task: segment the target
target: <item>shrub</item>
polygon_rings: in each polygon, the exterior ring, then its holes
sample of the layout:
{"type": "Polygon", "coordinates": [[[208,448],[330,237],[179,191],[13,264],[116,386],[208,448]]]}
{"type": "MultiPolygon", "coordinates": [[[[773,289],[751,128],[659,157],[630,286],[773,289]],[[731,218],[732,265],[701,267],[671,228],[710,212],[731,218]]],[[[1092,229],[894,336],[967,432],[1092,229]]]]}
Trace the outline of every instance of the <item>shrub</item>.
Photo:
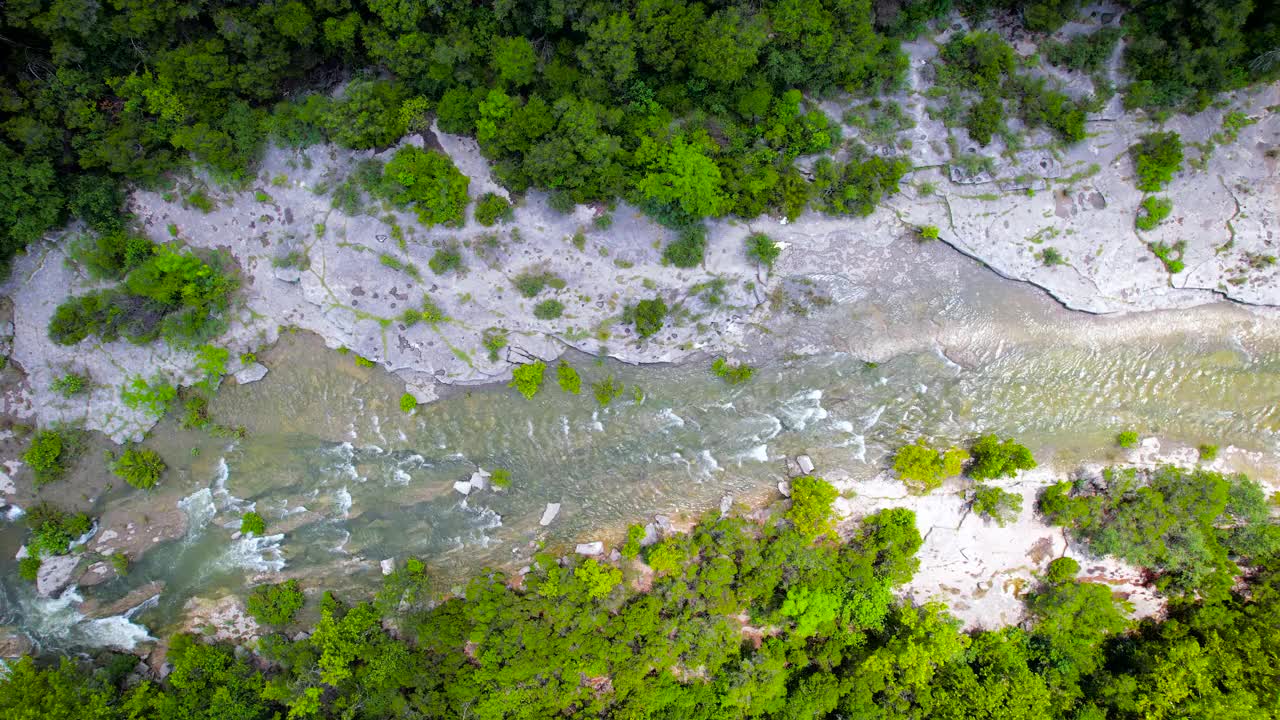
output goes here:
{"type": "Polygon", "coordinates": [[[144,408],[154,416],[161,417],[166,413],[170,405],[177,397],[177,388],[161,375],[155,375],[149,382],[140,376],[134,376],[130,382],[121,389],[121,398],[126,406],[136,410],[144,408]]]}
{"type": "Polygon", "coordinates": [[[678,268],[694,268],[701,264],[705,251],[706,231],[705,227],[699,224],[686,227],[681,230],[677,239],[668,244],[664,250],[663,255],[664,262],[673,265],[678,268]]]}
{"type": "Polygon", "coordinates": [[[26,523],[32,531],[32,536],[27,544],[30,554],[35,558],[66,554],[70,551],[72,542],[89,532],[93,523],[85,513],[69,515],[46,503],[42,503],[30,509],[25,518],[26,523]]]}
{"type": "Polygon", "coordinates": [[[1175,132],[1157,132],[1144,135],[1129,151],[1135,166],[1137,188],[1146,192],[1156,192],[1161,190],[1182,167],[1184,156],[1182,143],[1179,134],[1175,132]]]}
{"type": "Polygon", "coordinates": [[[640,338],[646,338],[658,333],[662,328],[668,311],[667,304],[660,298],[639,301],[634,308],[632,314],[637,333],[640,338]]]}
{"type": "Polygon", "coordinates": [[[624,385],[616,381],[614,376],[610,374],[604,380],[592,384],[594,397],[602,408],[610,405],[612,401],[621,396],[624,389],[624,385]]]}
{"type": "Polygon", "coordinates": [[[447,319],[443,311],[434,301],[430,296],[424,295],[422,302],[422,309],[419,313],[419,317],[423,322],[434,325],[444,321],[447,319]]]}
{"type": "Polygon", "coordinates": [[[127,448],[113,465],[112,470],[115,475],[122,478],[132,487],[144,490],[153,488],[166,468],[166,464],[156,451],[146,448],[127,448]]]}
{"type": "Polygon", "coordinates": [[[22,457],[23,462],[32,469],[36,488],[64,477],[74,453],[76,444],[70,431],[55,429],[45,429],[36,434],[22,457]]]}
{"type": "Polygon", "coordinates": [[[420,222],[428,226],[439,224],[459,226],[464,222],[468,198],[469,178],[458,171],[448,156],[436,151],[425,151],[415,147],[402,147],[385,166],[383,177],[384,193],[397,207],[413,207],[420,222]]]}
{"type": "Polygon", "coordinates": [[[574,578],[585,585],[588,597],[594,599],[600,599],[609,595],[622,581],[622,573],[618,568],[600,563],[593,558],[589,558],[574,569],[574,578]]]}
{"type": "Polygon", "coordinates": [[[716,359],[713,363],[712,368],[714,374],[722,379],[730,385],[736,385],[749,381],[753,376],[756,369],[744,363],[738,363],[731,365],[727,362],[725,358],[721,357],[716,359]]]}
{"type": "Polygon", "coordinates": [[[533,313],[536,318],[542,320],[552,320],[560,318],[564,310],[564,305],[560,301],[553,299],[549,299],[537,304],[534,308],[533,313]]]}
{"type": "Polygon", "coordinates": [[[493,486],[500,489],[505,489],[510,487],[512,478],[509,470],[498,468],[493,471],[491,475],[491,481],[493,486]]]}
{"type": "Polygon", "coordinates": [[[918,232],[921,239],[926,241],[939,239],[940,235],[940,229],[936,226],[930,225],[918,227],[918,232]]]}
{"type": "Polygon", "coordinates": [[[1208,444],[1202,444],[1198,446],[1199,459],[1203,462],[1211,462],[1217,458],[1219,450],[1218,445],[1208,444]]]}
{"type": "Polygon", "coordinates": [[[1116,437],[1116,444],[1122,448],[1129,449],[1137,447],[1139,440],[1139,434],[1135,431],[1129,430],[1119,433],[1116,437]]]}
{"type": "Polygon", "coordinates": [[[443,248],[437,249],[427,264],[436,275],[443,275],[451,271],[462,272],[465,268],[460,250],[455,245],[443,248]]]}
{"type": "Polygon", "coordinates": [[[961,449],[953,447],[943,452],[928,446],[924,440],[920,439],[915,443],[902,446],[895,455],[893,468],[911,492],[915,494],[926,494],[939,487],[945,478],[959,475],[969,454],[961,449]]]}
{"type": "Polygon", "coordinates": [[[532,363],[521,365],[513,369],[513,379],[508,386],[514,387],[527,399],[532,399],[538,392],[544,380],[546,368],[545,362],[536,361],[532,363]]]}
{"type": "Polygon", "coordinates": [[[969,470],[969,476],[976,480],[982,481],[1014,476],[1018,471],[1034,469],[1037,465],[1029,449],[1009,439],[1002,442],[994,435],[980,437],[971,447],[970,452],[974,461],[969,470]]]}
{"type": "Polygon", "coordinates": [[[971,106],[966,114],[964,125],[971,137],[982,146],[988,145],[991,141],[993,135],[1001,130],[1004,124],[1004,108],[1003,103],[998,97],[988,96],[971,106]]]}
{"type": "Polygon", "coordinates": [[[89,376],[75,373],[67,373],[53,380],[50,387],[53,391],[61,395],[66,399],[86,391],[89,386],[89,376]]]}
{"type": "Polygon", "coordinates": [[[746,240],[746,251],[747,257],[759,263],[767,268],[771,269],[781,253],[779,246],[767,235],[763,233],[752,233],[746,240]]]}
{"type": "Polygon", "coordinates": [[[1182,272],[1186,268],[1182,258],[1186,245],[1185,241],[1180,240],[1172,246],[1161,242],[1147,244],[1149,249],[1165,266],[1168,273],[1175,274],[1182,272]]]}
{"type": "Polygon", "coordinates": [[[482,342],[488,354],[490,362],[497,362],[499,358],[499,352],[508,345],[507,331],[499,328],[489,328],[484,331],[482,338],[482,342]]]}
{"type": "Polygon", "coordinates": [[[1170,199],[1153,196],[1147,196],[1140,205],[1140,210],[1135,220],[1135,225],[1139,230],[1148,231],[1154,230],[1160,223],[1170,215],[1173,205],[1170,199]]]}
{"type": "Polygon", "coordinates": [[[526,298],[532,298],[537,296],[549,285],[558,289],[565,287],[564,281],[554,274],[547,272],[532,272],[526,271],[517,276],[513,282],[518,291],[526,298]]]}
{"type": "Polygon", "coordinates": [[[644,538],[646,534],[644,527],[638,524],[633,524],[628,527],[625,541],[620,551],[621,555],[628,560],[638,557],[642,549],[641,542],[644,538]]]}
{"type": "Polygon", "coordinates": [[[474,213],[476,219],[481,225],[489,227],[501,222],[509,222],[513,217],[513,210],[511,204],[504,198],[494,193],[486,193],[477,201],[474,213]]]}
{"type": "Polygon", "coordinates": [[[259,514],[253,511],[244,513],[240,527],[240,532],[246,535],[251,534],[259,536],[264,536],[266,532],[266,526],[265,519],[259,514]]]}
{"type": "Polygon", "coordinates": [[[1078,574],[1080,570],[1080,564],[1075,560],[1068,557],[1060,557],[1050,562],[1046,570],[1045,581],[1051,584],[1060,584],[1074,579],[1078,574]]]}
{"type": "Polygon", "coordinates": [[[403,413],[411,413],[417,408],[417,399],[410,393],[406,392],[399,398],[399,407],[403,413]]]}
{"type": "Polygon", "coordinates": [[[1053,266],[1066,264],[1066,258],[1055,247],[1048,247],[1040,253],[1040,258],[1044,265],[1052,267],[1053,266]]]}
{"type": "Polygon", "coordinates": [[[557,381],[562,391],[575,395],[580,394],[581,388],[581,378],[578,372],[566,362],[561,361],[557,367],[557,381]]]}
{"type": "Polygon", "coordinates": [[[974,487],[971,507],[974,512],[981,516],[996,521],[999,526],[1004,527],[1006,523],[1015,521],[1022,507],[1023,498],[1021,494],[1009,492],[997,487],[979,484],[974,487]]]}
{"type": "Polygon", "coordinates": [[[1121,29],[1112,27],[1104,27],[1090,34],[1073,36],[1066,44],[1053,41],[1045,43],[1041,46],[1047,60],[1052,64],[1091,74],[1103,71],[1123,33],[1121,29]]]}
{"type": "Polygon", "coordinates": [[[117,575],[121,577],[125,577],[129,574],[130,566],[130,562],[127,556],[121,553],[113,553],[108,558],[117,575]]]}
{"type": "Polygon", "coordinates": [[[1023,12],[1024,23],[1029,30],[1051,33],[1056,31],[1068,22],[1076,17],[1080,10],[1081,0],[1034,0],[1025,5],[1023,12]]]}
{"type": "Polygon", "coordinates": [[[19,560],[18,569],[20,578],[34,583],[38,578],[42,562],[41,558],[34,556],[29,556],[19,560]]]}
{"type": "Polygon", "coordinates": [[[289,623],[306,602],[297,580],[292,579],[283,583],[263,585],[254,588],[247,599],[246,606],[248,611],[258,622],[270,625],[283,625],[289,623]]]}
{"type": "Polygon", "coordinates": [[[810,475],[795,478],[791,482],[791,494],[792,504],[785,517],[792,523],[798,533],[804,537],[814,539],[820,536],[834,536],[834,519],[831,505],[838,495],[837,490],[823,479],[810,475]]]}
{"type": "Polygon", "coordinates": [[[70,244],[70,256],[85,268],[89,275],[95,279],[120,280],[129,272],[144,263],[155,250],[155,245],[146,238],[117,229],[117,231],[91,236],[82,236],[70,244]]]}

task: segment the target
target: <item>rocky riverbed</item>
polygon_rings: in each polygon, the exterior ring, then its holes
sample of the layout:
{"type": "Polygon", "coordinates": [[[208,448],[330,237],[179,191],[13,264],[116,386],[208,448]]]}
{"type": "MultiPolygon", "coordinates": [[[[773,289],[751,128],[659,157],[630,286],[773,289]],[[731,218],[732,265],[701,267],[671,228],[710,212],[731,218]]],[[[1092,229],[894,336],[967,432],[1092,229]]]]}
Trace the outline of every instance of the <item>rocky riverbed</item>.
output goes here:
{"type": "MultiPolygon", "coordinates": [[[[1178,436],[1171,445],[1185,449],[1190,431],[1238,434],[1243,448],[1224,454],[1221,467],[1274,477],[1278,410],[1257,397],[1272,391],[1280,268],[1264,260],[1278,254],[1280,86],[1238,93],[1200,114],[1172,117],[1161,126],[1112,104],[1089,121],[1090,139],[1070,148],[1054,147],[1043,133],[1028,133],[1022,150],[970,147],[963,132],[946,128],[926,112],[932,42],[912,43],[910,89],[895,98],[916,124],[875,149],[907,153],[917,169],[867,218],[729,219],[711,222],[704,263],[687,271],[663,265],[660,254],[672,235],[625,204],[554,212],[539,191],[520,199],[512,222],[486,229],[472,219],[462,228],[425,228],[407,213],[370,205],[354,215],[333,208],[331,195],[361,161],[394,153],[356,153],[329,146],[267,152],[257,178],[233,190],[188,177],[168,191],[135,191],[130,207],[153,240],[225,252],[240,270],[241,284],[229,330],[217,343],[263,359],[232,360],[233,385],[253,383],[285,370],[266,352],[284,333],[313,332],[323,346],[368,358],[393,375],[354,378],[352,387],[379,394],[349,406],[339,392],[309,396],[304,411],[275,422],[309,438],[410,450],[438,437],[391,419],[400,384],[424,404],[450,394],[445,388],[503,383],[517,363],[557,358],[570,349],[635,364],[685,363],[722,354],[773,364],[832,352],[871,362],[936,351],[937,366],[883,379],[896,392],[847,417],[831,415],[824,435],[809,436],[795,418],[823,407],[817,380],[796,381],[759,415],[777,419],[781,440],[731,442],[680,458],[701,483],[735,474],[752,475],[757,500],[792,451],[812,451],[821,471],[857,495],[841,506],[852,518],[886,504],[914,506],[928,537],[912,596],[943,596],[971,625],[1013,622],[1032,572],[1071,548],[1025,506],[1018,522],[1001,529],[970,517],[957,490],[915,499],[879,472],[887,448],[907,431],[958,436],[984,425],[1040,434],[1039,444],[1055,450],[1051,437],[1092,433],[1068,461],[1016,480],[1026,498],[1097,449],[1108,423],[1145,422],[1178,436]],[[1174,201],[1174,214],[1153,232],[1139,234],[1132,223],[1141,200],[1127,151],[1140,135],[1159,127],[1181,132],[1191,161],[1163,194],[1174,201]],[[621,319],[626,306],[657,295],[676,310],[661,334],[642,342],[621,319]],[[1063,402],[1042,409],[1062,422],[1037,424],[1018,396],[1043,381],[1045,372],[1075,375],[1054,385],[1063,402]],[[766,232],[785,249],[771,273],[744,257],[744,239],[752,232],[766,232]],[[1060,308],[1045,309],[1044,292],[1070,309],[1101,314],[1137,313],[1079,332],[1060,308]],[[954,380],[953,396],[989,391],[987,371],[998,376],[1005,399],[973,413],[977,402],[933,395],[954,380]],[[530,300],[513,286],[521,273],[547,273],[564,281],[530,300]],[[448,320],[408,326],[397,318],[428,295],[448,320]],[[1171,276],[1147,243],[1179,243],[1186,269],[1171,276]],[[434,252],[458,247],[466,269],[439,275],[428,268],[434,252]],[[910,398],[881,439],[869,437],[883,410],[910,398]],[[992,159],[989,172],[965,173],[955,157],[973,152],[992,159]],[[534,304],[554,297],[566,309],[555,321],[534,317],[534,304]],[[1128,371],[1165,352],[1196,355],[1136,374],[1128,371]],[[1253,121],[1228,140],[1221,133],[1229,111],[1253,121]],[[208,191],[216,206],[206,213],[183,201],[194,190],[208,191]],[[508,345],[490,357],[483,340],[494,329],[507,331],[508,345]],[[1019,344],[1056,347],[1017,368],[1019,344]],[[922,246],[917,227],[938,226],[941,242],[922,246]],[[1077,391],[1095,412],[1075,411],[1065,401],[1077,391]],[[1046,266],[1039,254],[1052,246],[1066,263],[1046,266]],[[1127,345],[1156,349],[1114,360],[1127,345]],[[978,369],[979,380],[957,381],[949,374],[978,369]],[[722,468],[711,451],[734,458],[738,468],[722,468]],[[340,417],[319,427],[303,414],[340,417]],[[1019,407],[1017,419],[1001,419],[999,407],[1019,407]],[[953,417],[934,417],[928,403],[944,407],[953,417]]],[[[93,342],[63,348],[48,340],[47,322],[60,301],[98,286],[66,256],[65,236],[32,246],[1,289],[0,339],[11,360],[0,381],[0,412],[11,424],[79,423],[117,443],[144,438],[158,419],[121,403],[120,389],[131,377],[161,374],[182,385],[198,380],[193,354],[164,346],[93,342]],[[68,400],[51,391],[51,380],[70,370],[90,375],[92,391],[68,400]]],[[[88,547],[93,553],[137,556],[182,542],[192,529],[179,503],[210,481],[196,461],[176,468],[156,492],[113,499],[88,547]]],[[[448,478],[446,470],[393,496],[337,499],[336,486],[315,488],[330,505],[290,515],[289,495],[275,520],[288,532],[338,520],[353,522],[378,503],[441,504],[472,469],[448,478]]],[[[602,535],[636,509],[592,504],[600,490],[573,488],[553,529],[602,535]]],[[[433,130],[403,142],[443,149],[469,178],[472,198],[501,189],[473,141],[433,130]]],[[[18,506],[33,501],[20,435],[0,428],[0,495],[18,506]]],[[[659,463],[667,446],[641,452],[612,432],[609,412],[578,419],[562,411],[565,434],[600,432],[633,463],[659,463]]],[[[71,488],[48,488],[58,501],[86,506],[107,495],[111,477],[99,467],[81,468],[71,488]]],[[[1118,586],[1143,613],[1159,609],[1131,568],[1091,560],[1085,570],[1118,586]]],[[[539,469],[562,468],[572,458],[589,472],[625,474],[570,439],[562,456],[537,457],[539,469]]],[[[506,406],[472,418],[463,406],[469,434],[518,433],[506,406]]],[[[721,496],[718,486],[684,492],[654,491],[648,500],[705,509],[721,496]]],[[[64,569],[59,582],[109,583],[113,573],[99,557],[64,569]]],[[[234,600],[192,600],[211,624],[231,623],[234,600]]],[[[522,533],[562,496],[549,494],[520,506],[522,533]]],[[[530,443],[547,442],[561,416],[527,419],[530,443]]],[[[294,396],[266,391],[239,406],[267,403],[278,418],[294,396]]],[[[369,539],[370,556],[343,560],[376,576],[378,540],[369,539]]],[[[1170,455],[1150,446],[1127,460],[1141,465],[1170,455]]],[[[262,475],[295,479],[290,472],[261,460],[262,475]]],[[[317,345],[308,359],[294,353],[278,362],[320,364],[317,345]]],[[[1087,92],[1087,80],[1062,75],[1072,93],[1087,92]]],[[[655,396],[673,415],[685,398],[655,396]]],[[[232,454],[237,447],[206,441],[203,450],[232,454]]],[[[871,402],[862,388],[839,401],[871,402]]],[[[837,121],[849,105],[823,105],[837,121]]],[[[614,424],[638,422],[614,409],[614,424]]],[[[742,429],[743,441],[766,432],[742,429]]],[[[250,429],[270,435],[267,420],[250,429]]],[[[97,446],[82,464],[96,463],[97,446]]]]}

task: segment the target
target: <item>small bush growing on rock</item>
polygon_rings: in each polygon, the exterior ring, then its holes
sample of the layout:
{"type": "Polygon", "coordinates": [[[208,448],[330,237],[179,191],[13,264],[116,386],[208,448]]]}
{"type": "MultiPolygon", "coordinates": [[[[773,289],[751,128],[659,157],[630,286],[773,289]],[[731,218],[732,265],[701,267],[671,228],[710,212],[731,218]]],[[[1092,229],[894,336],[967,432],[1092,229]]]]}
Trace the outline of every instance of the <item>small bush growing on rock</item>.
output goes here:
{"type": "Polygon", "coordinates": [[[477,201],[475,209],[475,218],[481,225],[489,227],[501,222],[509,222],[513,217],[513,210],[511,204],[504,198],[494,193],[486,193],[477,201]]]}
{"type": "Polygon", "coordinates": [[[166,464],[157,452],[148,448],[127,448],[112,466],[113,473],[124,480],[132,487],[145,490],[154,487],[166,468],[166,464]]]}
{"type": "Polygon", "coordinates": [[[1147,192],[1156,192],[1162,189],[1182,167],[1184,156],[1182,143],[1179,134],[1175,132],[1157,132],[1144,135],[1129,151],[1134,163],[1138,189],[1147,192]]]}
{"type": "Polygon", "coordinates": [[[91,277],[96,279],[117,280],[121,279],[135,268],[141,265],[154,253],[156,246],[146,238],[118,230],[94,236],[82,236],[71,243],[70,252],[72,259],[82,265],[91,277]]]}
{"type": "Polygon", "coordinates": [[[1053,247],[1048,247],[1039,254],[1039,256],[1044,265],[1049,266],[1063,265],[1067,263],[1066,259],[1059,250],[1053,247]]]}
{"type": "Polygon", "coordinates": [[[1004,104],[998,97],[988,96],[971,106],[965,116],[964,125],[971,137],[982,146],[988,145],[991,141],[993,135],[1001,130],[1004,125],[1004,104]]]}
{"type": "Polygon", "coordinates": [[[496,488],[503,489],[510,488],[512,479],[510,470],[499,468],[493,471],[491,475],[491,483],[496,488]]]}
{"type": "Polygon", "coordinates": [[[652,299],[639,301],[630,313],[635,324],[637,334],[642,338],[650,337],[660,331],[663,326],[669,308],[661,298],[652,299]]]}
{"type": "Polygon", "coordinates": [[[754,233],[746,238],[746,251],[747,257],[759,263],[767,268],[771,269],[782,251],[775,242],[765,233],[754,233]]]}
{"type": "Polygon", "coordinates": [[[74,373],[67,373],[54,380],[51,384],[51,390],[67,398],[80,394],[88,389],[90,378],[86,375],[74,373]]]}
{"type": "Polygon", "coordinates": [[[64,429],[45,429],[36,434],[22,457],[23,462],[33,470],[35,487],[39,487],[62,478],[65,474],[79,446],[78,433],[64,429]]]}
{"type": "Polygon", "coordinates": [[[376,363],[372,360],[360,355],[355,355],[354,362],[357,367],[366,368],[372,368],[376,366],[376,363]]]}
{"type": "Polygon", "coordinates": [[[41,558],[34,556],[28,556],[19,560],[18,570],[20,578],[33,583],[38,579],[40,569],[42,565],[41,558]]]}
{"type": "Polygon", "coordinates": [[[970,448],[970,453],[974,461],[969,470],[969,476],[976,480],[992,480],[1004,477],[1013,477],[1018,471],[1034,469],[1037,465],[1029,449],[1009,439],[1001,441],[994,435],[987,435],[978,439],[970,448]]]}
{"type": "Polygon", "coordinates": [[[731,365],[722,357],[713,361],[712,370],[715,375],[731,385],[735,385],[747,382],[753,377],[756,368],[744,363],[738,363],[731,365]]]}
{"type": "Polygon", "coordinates": [[[1124,33],[1120,28],[1104,27],[1090,34],[1073,36],[1067,43],[1049,41],[1040,46],[1050,64],[1066,67],[1078,71],[1092,74],[1103,70],[1110,59],[1116,44],[1124,33]]]}
{"type": "Polygon", "coordinates": [[[412,207],[423,224],[429,226],[440,224],[457,226],[463,223],[468,202],[469,178],[458,170],[447,156],[437,151],[425,151],[416,147],[402,147],[385,166],[383,175],[384,193],[398,207],[412,207]]]}
{"type": "Polygon", "coordinates": [[[940,230],[937,226],[931,225],[925,225],[917,229],[921,240],[929,241],[939,239],[940,235],[940,230]]]}
{"type": "Polygon", "coordinates": [[[508,336],[507,331],[499,328],[489,328],[483,332],[482,342],[488,354],[488,357],[491,362],[497,362],[499,358],[499,352],[507,346],[508,342],[508,336]]]}
{"type": "Polygon", "coordinates": [[[580,394],[581,388],[581,378],[578,372],[566,362],[561,361],[557,367],[557,381],[562,391],[575,395],[580,394]]]}
{"type": "Polygon", "coordinates": [[[1148,248],[1163,263],[1170,274],[1177,274],[1185,270],[1185,264],[1182,258],[1186,245],[1185,241],[1181,240],[1172,245],[1161,242],[1147,244],[1148,248]]]}
{"type": "Polygon", "coordinates": [[[128,575],[130,568],[130,562],[127,556],[121,553],[113,553],[107,558],[118,576],[123,577],[128,575]]]}
{"type": "Polygon", "coordinates": [[[921,439],[915,443],[902,446],[895,455],[893,467],[909,490],[915,494],[926,494],[939,487],[945,478],[959,475],[969,454],[961,449],[952,447],[944,452],[930,447],[921,439]]]}
{"type": "Polygon", "coordinates": [[[266,529],[265,519],[259,514],[253,511],[248,511],[242,517],[242,521],[240,527],[240,532],[247,535],[250,534],[261,536],[265,535],[266,529]]]}
{"type": "Polygon", "coordinates": [[[532,399],[538,392],[544,380],[546,368],[545,362],[537,361],[516,367],[513,371],[513,379],[508,387],[514,387],[527,399],[532,399]]]}
{"type": "Polygon", "coordinates": [[[177,397],[177,388],[162,375],[155,375],[149,382],[139,375],[133,377],[131,381],[121,389],[121,399],[126,406],[132,409],[145,409],[156,417],[162,417],[167,411],[170,405],[177,397]]]}
{"type": "Polygon", "coordinates": [[[629,560],[636,558],[641,552],[641,542],[644,538],[646,534],[644,527],[638,524],[633,524],[628,527],[627,532],[626,539],[620,551],[621,555],[625,558],[629,560]]]}
{"type": "Polygon", "coordinates": [[[1009,492],[997,487],[979,484],[974,487],[971,506],[973,511],[981,516],[995,521],[999,526],[1004,527],[1006,523],[1014,521],[1021,509],[1023,498],[1021,494],[1009,492]]]}
{"type": "Polygon", "coordinates": [[[410,393],[406,392],[399,398],[399,406],[402,412],[407,413],[413,412],[417,406],[417,399],[410,393]]]}
{"type": "Polygon", "coordinates": [[[614,376],[610,373],[604,380],[592,384],[594,397],[602,408],[607,407],[623,393],[624,385],[616,380],[614,376]]]}
{"type": "Polygon", "coordinates": [[[431,270],[438,275],[443,275],[451,271],[462,272],[464,268],[463,258],[459,249],[455,245],[436,249],[428,264],[431,270]]]}
{"type": "Polygon", "coordinates": [[[270,625],[283,625],[289,623],[305,603],[305,597],[301,590],[297,581],[292,579],[283,583],[275,584],[261,585],[253,589],[246,601],[246,609],[258,622],[270,625]]]}
{"type": "Polygon", "coordinates": [[[1128,430],[1120,433],[1116,436],[1116,443],[1120,448],[1131,449],[1137,447],[1139,440],[1139,436],[1136,431],[1128,430]]]}
{"type": "Polygon", "coordinates": [[[71,543],[88,532],[92,526],[92,520],[85,513],[68,514],[44,502],[30,509],[25,518],[27,526],[33,531],[27,546],[32,557],[44,557],[67,554],[71,548],[71,543]]]}
{"type": "Polygon", "coordinates": [[[420,319],[424,322],[433,325],[444,321],[447,319],[443,311],[434,301],[430,296],[424,295],[422,303],[422,309],[419,315],[420,319]]]}
{"type": "Polygon", "coordinates": [[[564,310],[564,305],[560,301],[553,299],[549,299],[537,304],[534,308],[533,314],[536,318],[542,320],[552,320],[560,318],[564,310]]]}
{"type": "Polygon", "coordinates": [[[702,262],[705,250],[706,230],[703,225],[699,224],[682,229],[677,239],[668,244],[663,253],[663,261],[679,268],[695,268],[702,262]]]}
{"type": "Polygon", "coordinates": [[[813,539],[823,535],[834,536],[834,519],[831,505],[838,495],[836,489],[823,479],[810,475],[795,478],[791,482],[791,494],[792,504],[785,517],[792,523],[798,533],[806,538],[813,539]]]}
{"type": "Polygon", "coordinates": [[[1140,210],[1135,219],[1135,225],[1139,230],[1148,231],[1154,230],[1160,223],[1170,215],[1173,205],[1172,201],[1167,198],[1149,196],[1140,204],[1140,210]]]}
{"type": "Polygon", "coordinates": [[[1211,462],[1217,458],[1219,450],[1218,446],[1213,444],[1202,444],[1198,446],[1199,459],[1203,462],[1211,462]]]}
{"type": "Polygon", "coordinates": [[[513,282],[518,291],[526,298],[534,298],[548,286],[558,289],[563,289],[566,285],[565,281],[554,274],[549,272],[538,272],[526,271],[517,276],[513,282]]]}

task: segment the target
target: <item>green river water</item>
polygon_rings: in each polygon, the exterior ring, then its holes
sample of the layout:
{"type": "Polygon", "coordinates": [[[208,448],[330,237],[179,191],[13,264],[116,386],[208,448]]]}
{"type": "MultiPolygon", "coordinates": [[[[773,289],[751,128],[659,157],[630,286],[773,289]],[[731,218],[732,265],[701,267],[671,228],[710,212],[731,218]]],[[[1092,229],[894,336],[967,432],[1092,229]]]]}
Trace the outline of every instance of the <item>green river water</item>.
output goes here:
{"type": "MultiPolygon", "coordinates": [[[[163,421],[149,442],[165,455],[172,470],[145,502],[156,508],[181,508],[187,519],[183,537],[159,543],[135,561],[131,574],[91,589],[95,597],[110,601],[155,580],[165,583],[161,594],[127,616],[88,621],[67,601],[36,601],[29,588],[12,584],[11,561],[2,567],[9,622],[48,646],[129,644],[172,627],[189,597],[239,592],[255,582],[298,576],[306,586],[361,592],[377,587],[381,559],[421,556],[446,587],[485,566],[515,569],[527,563],[534,543],[569,552],[576,542],[617,539],[625,526],[663,513],[678,521],[719,505],[724,494],[750,505],[774,495],[785,457],[807,452],[822,470],[867,479],[881,471],[891,450],[919,435],[954,442],[988,431],[1014,436],[1057,465],[1112,458],[1114,433],[1131,428],[1172,443],[1233,445],[1263,454],[1257,472],[1271,472],[1280,446],[1280,325],[1274,316],[1230,305],[1104,318],[1068,312],[1034,290],[1001,280],[966,260],[929,258],[938,280],[898,284],[876,297],[854,293],[755,342],[760,369],[751,383],[731,388],[710,374],[707,360],[676,366],[631,366],[573,353],[566,356],[584,375],[582,396],[562,394],[550,374],[542,393],[530,402],[503,386],[458,389],[409,416],[398,410],[401,382],[379,369],[364,369],[307,334],[288,336],[261,356],[272,372],[257,384],[223,387],[212,406],[214,418],[248,427],[243,441],[216,440],[163,421]],[[511,470],[512,488],[461,495],[452,487],[478,468],[511,470]],[[262,539],[232,539],[241,513],[252,507],[266,517],[272,535],[262,539]],[[607,409],[598,408],[587,386],[610,373],[627,388],[607,409]],[[548,528],[538,522],[549,502],[563,506],[548,528]]],[[[97,501],[98,514],[135,495],[116,489],[97,501]]],[[[0,550],[10,559],[20,536],[12,529],[0,533],[0,550]]]]}

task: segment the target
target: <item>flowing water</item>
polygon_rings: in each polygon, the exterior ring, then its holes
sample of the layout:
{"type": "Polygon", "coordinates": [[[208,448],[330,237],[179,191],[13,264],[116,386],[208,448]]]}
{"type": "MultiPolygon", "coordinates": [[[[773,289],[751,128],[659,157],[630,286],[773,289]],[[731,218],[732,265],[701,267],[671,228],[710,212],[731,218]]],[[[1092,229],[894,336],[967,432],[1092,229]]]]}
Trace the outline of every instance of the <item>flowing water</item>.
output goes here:
{"type": "MultiPolygon", "coordinates": [[[[880,471],[893,448],[922,434],[946,443],[989,431],[1020,438],[1044,461],[1106,460],[1116,431],[1132,428],[1177,443],[1213,442],[1257,451],[1273,465],[1280,442],[1280,325],[1275,316],[1226,305],[1106,319],[1067,312],[1031,289],[1002,281],[966,261],[925,253],[916,271],[934,272],[933,281],[897,284],[876,297],[855,292],[807,318],[789,319],[775,335],[759,340],[761,366],[752,382],[732,388],[709,374],[707,364],[635,367],[571,353],[565,357],[583,373],[583,396],[565,395],[555,385],[553,372],[533,402],[502,386],[458,390],[408,416],[396,407],[402,384],[381,370],[363,369],[309,335],[287,336],[263,357],[272,372],[260,383],[222,388],[211,409],[217,419],[247,426],[242,441],[217,440],[162,422],[149,442],[162,451],[172,468],[163,486],[144,499],[155,512],[181,510],[185,531],[138,557],[129,575],[91,589],[108,602],[157,580],[165,590],[129,616],[90,620],[72,609],[77,596],[37,602],[27,586],[4,586],[11,621],[48,646],[131,645],[172,627],[189,597],[218,597],[264,580],[299,576],[306,586],[361,591],[377,587],[380,559],[419,556],[445,584],[457,584],[481,567],[519,568],[538,546],[564,551],[587,539],[616,539],[626,524],[651,520],[655,512],[686,519],[719,505],[724,494],[750,504],[774,494],[785,457],[807,452],[821,471],[866,479],[880,471]],[[455,491],[477,468],[510,470],[509,490],[455,491]],[[252,508],[268,519],[268,537],[236,537],[240,514],[252,508]],[[602,410],[588,388],[610,374],[626,387],[619,398],[602,410]],[[561,503],[559,514],[547,528],[538,523],[547,503],[561,503]]],[[[99,512],[139,495],[116,490],[99,501],[99,512]]],[[[13,529],[0,532],[0,549],[10,558],[20,535],[13,529]]],[[[9,584],[13,567],[0,570],[9,584]]]]}

